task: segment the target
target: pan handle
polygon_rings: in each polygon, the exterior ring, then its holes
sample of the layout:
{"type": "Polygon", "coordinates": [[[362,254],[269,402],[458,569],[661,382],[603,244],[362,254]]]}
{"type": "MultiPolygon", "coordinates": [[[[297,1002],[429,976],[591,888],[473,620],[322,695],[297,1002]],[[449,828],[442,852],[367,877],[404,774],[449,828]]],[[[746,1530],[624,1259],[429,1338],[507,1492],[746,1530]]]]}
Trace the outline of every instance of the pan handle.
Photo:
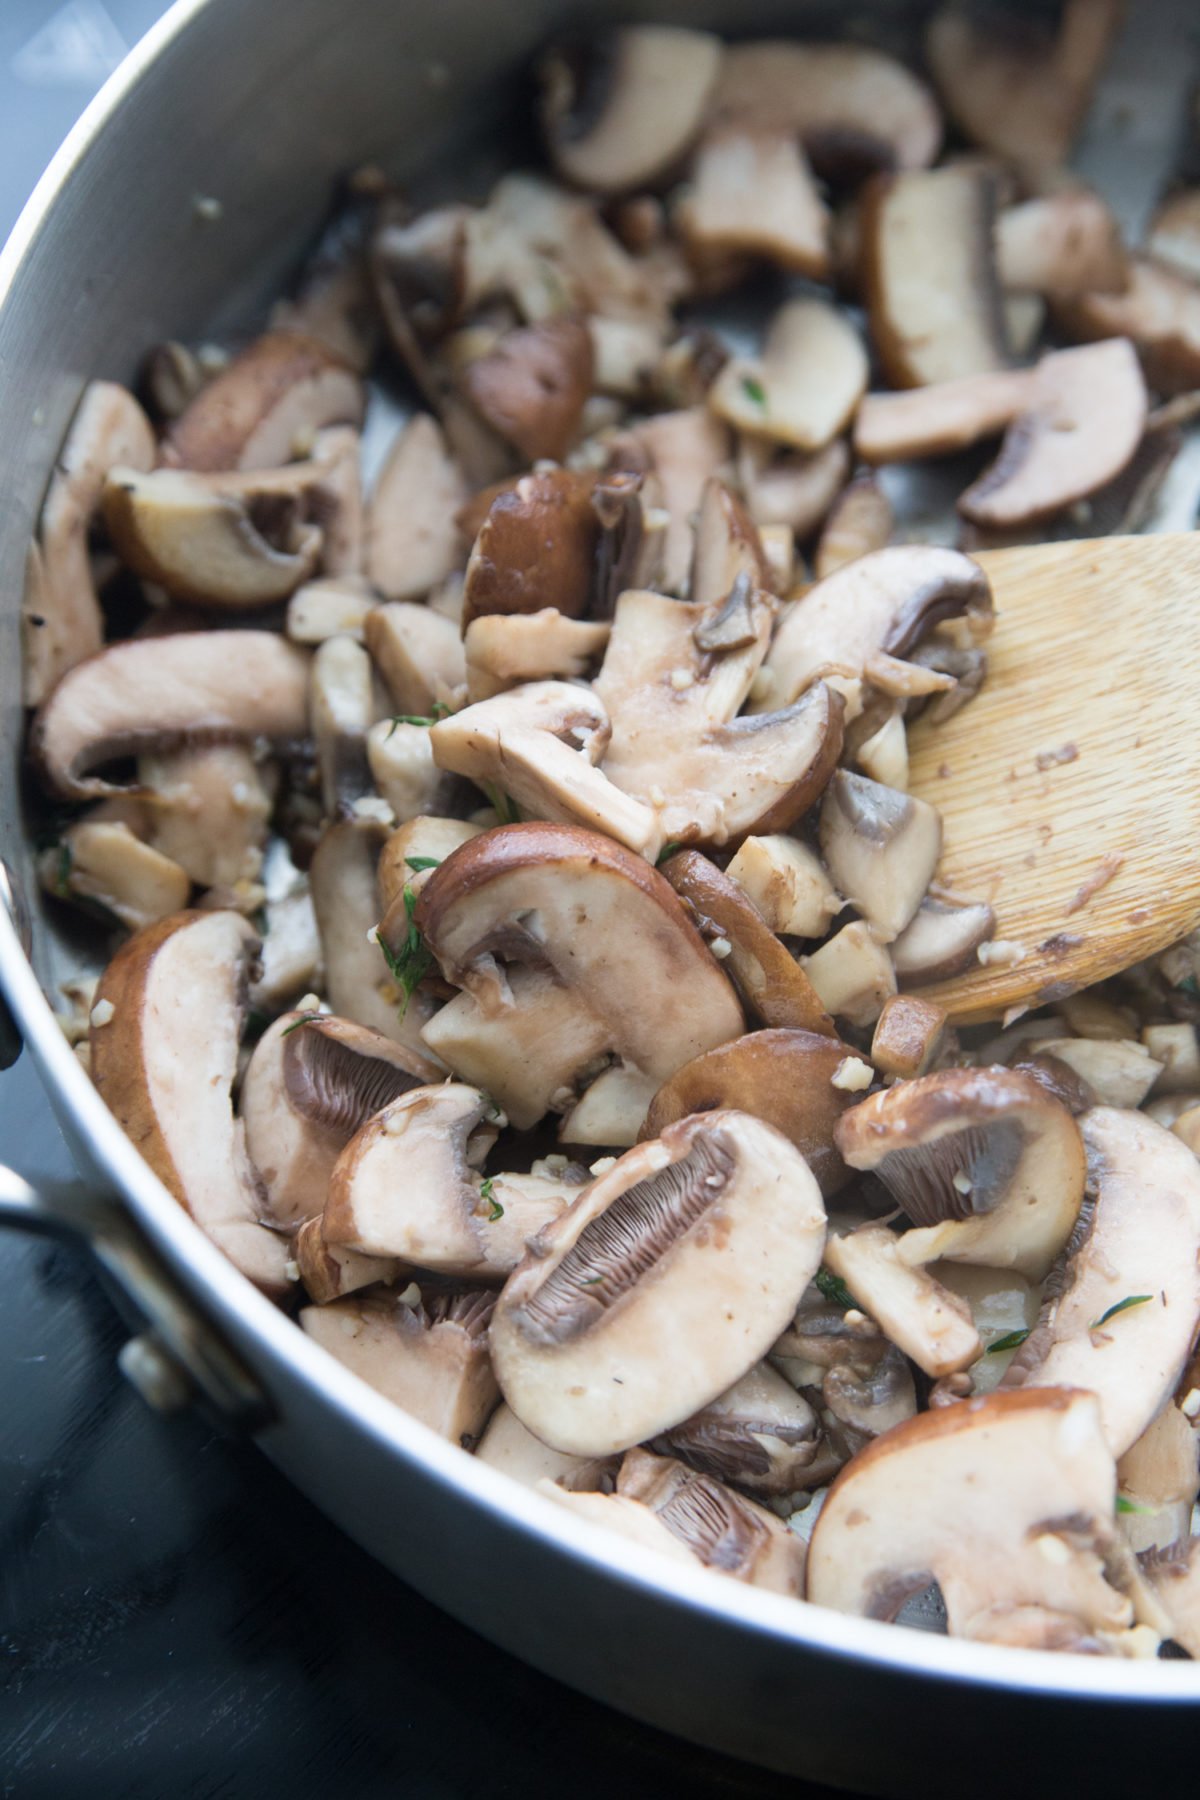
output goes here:
{"type": "Polygon", "coordinates": [[[146,1324],[144,1329],[126,1342],[118,1356],[119,1368],[153,1408],[169,1413],[193,1402],[225,1431],[243,1433],[258,1430],[273,1417],[273,1408],[258,1381],[200,1313],[155,1250],[116,1200],[79,1184],[43,1183],[36,1189],[7,1167],[0,1166],[0,1227],[10,1226],[61,1239],[82,1240],[146,1324]]]}

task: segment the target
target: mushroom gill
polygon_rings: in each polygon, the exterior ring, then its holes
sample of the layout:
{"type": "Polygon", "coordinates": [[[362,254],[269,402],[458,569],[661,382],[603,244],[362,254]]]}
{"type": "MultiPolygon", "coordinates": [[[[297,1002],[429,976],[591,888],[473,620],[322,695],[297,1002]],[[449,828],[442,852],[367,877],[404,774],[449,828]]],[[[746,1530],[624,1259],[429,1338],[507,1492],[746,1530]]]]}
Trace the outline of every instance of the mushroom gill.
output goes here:
{"type": "MultiPolygon", "coordinates": [[[[421,1081],[422,1076],[384,1058],[375,1057],[343,1039],[321,1019],[300,1020],[283,1059],[285,1089],[296,1111],[347,1140],[373,1115],[421,1081]]],[[[370,1035],[363,1030],[355,1034],[365,1038],[370,1035]]]]}

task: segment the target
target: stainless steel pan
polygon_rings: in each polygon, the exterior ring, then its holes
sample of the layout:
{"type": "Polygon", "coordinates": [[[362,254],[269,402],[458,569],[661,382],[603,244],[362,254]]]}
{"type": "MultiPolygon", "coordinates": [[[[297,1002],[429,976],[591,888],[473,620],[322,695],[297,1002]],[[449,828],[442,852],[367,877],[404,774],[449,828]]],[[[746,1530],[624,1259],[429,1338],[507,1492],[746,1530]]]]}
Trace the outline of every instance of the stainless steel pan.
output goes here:
{"type": "MultiPolygon", "coordinates": [[[[44,995],[69,965],[37,907],[18,807],[20,718],[17,616],[24,552],[51,465],[84,382],[96,374],[129,380],[146,345],[167,336],[191,338],[251,319],[320,221],[336,171],[372,157],[401,173],[450,152],[466,119],[475,133],[519,108],[519,69],[545,34],[596,11],[572,0],[435,0],[180,0],[93,104],[39,187],[0,262],[0,683],[5,750],[0,766],[4,890],[0,902],[0,979],[15,1031],[38,1066],[85,1177],[78,1191],[40,1194],[0,1172],[0,1220],[86,1233],[123,1293],[137,1330],[125,1368],[157,1405],[199,1394],[234,1426],[256,1431],[264,1451],[337,1523],[387,1565],[461,1620],[560,1679],[673,1732],[771,1767],[878,1794],[1128,1793],[1189,1791],[1200,1717],[1200,1667],[1184,1662],[1133,1664],[1005,1651],[844,1618],[670,1564],[623,1542],[612,1563],[607,1540],[378,1401],[245,1283],[174,1204],[107,1113],[60,1033],[44,995]]],[[[1093,165],[1119,166],[1131,213],[1152,196],[1186,71],[1187,4],[1140,3],[1115,66],[1125,137],[1103,127],[1089,149],[1093,165]]],[[[845,29],[844,8],[641,0],[618,10],[737,29],[845,29]]],[[[889,31],[922,9],[883,5],[874,12],[889,31]]]]}

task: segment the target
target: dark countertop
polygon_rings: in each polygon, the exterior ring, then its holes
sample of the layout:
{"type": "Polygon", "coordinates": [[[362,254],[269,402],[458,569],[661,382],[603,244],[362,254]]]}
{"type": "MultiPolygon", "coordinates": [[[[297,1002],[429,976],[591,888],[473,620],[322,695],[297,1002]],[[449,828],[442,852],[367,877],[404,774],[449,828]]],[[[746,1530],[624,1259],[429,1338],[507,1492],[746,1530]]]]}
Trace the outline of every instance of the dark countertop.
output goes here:
{"type": "MultiPolygon", "coordinates": [[[[529,1670],[445,1617],[366,1557],[284,1482],[252,1445],[222,1441],[194,1417],[156,1418],[118,1374],[114,1360],[125,1333],[81,1253],[0,1233],[0,1793],[24,1800],[240,1800],[366,1800],[404,1792],[425,1800],[487,1800],[567,1791],[576,1800],[652,1795],[812,1797],[818,1790],[758,1774],[629,1722],[529,1670]]],[[[158,0],[2,0],[0,29],[0,237],[55,147],[119,53],[163,10],[158,0]]],[[[25,1175],[71,1175],[71,1163],[27,1058],[0,1078],[0,1155],[25,1175]]]]}

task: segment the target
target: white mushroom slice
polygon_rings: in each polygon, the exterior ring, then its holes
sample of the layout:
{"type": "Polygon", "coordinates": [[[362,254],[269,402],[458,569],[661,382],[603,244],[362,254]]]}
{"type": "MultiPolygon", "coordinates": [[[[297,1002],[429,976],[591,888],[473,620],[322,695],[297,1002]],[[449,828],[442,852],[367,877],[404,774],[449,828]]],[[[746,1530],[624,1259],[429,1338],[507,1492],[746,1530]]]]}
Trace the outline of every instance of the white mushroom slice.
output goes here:
{"type": "Polygon", "coordinates": [[[1162,1066],[1154,1088],[1155,1095],[1193,1093],[1200,1087],[1200,1044],[1194,1024],[1182,1022],[1143,1027],[1141,1040],[1145,1048],[1162,1066]]]}
{"type": "Polygon", "coordinates": [[[938,109],[927,87],[899,62],[876,49],[855,43],[798,43],[792,40],[766,40],[727,47],[712,109],[718,117],[726,115],[798,134],[819,171],[835,179],[842,173],[860,174],[872,169],[923,168],[934,161],[943,135],[938,109]]]}
{"type": "Polygon", "coordinates": [[[402,824],[387,839],[381,852],[377,869],[377,882],[381,908],[384,913],[406,885],[418,891],[428,877],[428,873],[462,844],[479,835],[482,827],[463,820],[432,815],[417,815],[402,824]]]}
{"type": "Polygon", "coordinates": [[[891,943],[912,920],[930,883],[941,851],[942,829],[938,811],[926,802],[888,788],[843,769],[837,769],[825,790],[819,822],[820,852],[834,884],[867,920],[881,942],[891,943]]]}
{"type": "Polygon", "coordinates": [[[393,1285],[404,1272],[396,1259],[363,1256],[343,1247],[327,1245],[322,1233],[322,1221],[320,1215],[310,1218],[297,1230],[292,1241],[292,1252],[299,1280],[311,1300],[321,1306],[380,1283],[393,1285]]]}
{"type": "Polygon", "coordinates": [[[996,254],[1000,280],[1006,289],[1049,295],[1100,292],[1122,292],[1128,279],[1128,261],[1118,225],[1110,209],[1098,195],[1084,188],[1068,187],[1002,211],[996,222],[996,254]]]}
{"type": "Polygon", "coordinates": [[[1129,283],[1123,292],[1115,294],[1094,293],[1057,301],[1054,314],[1071,336],[1089,340],[1105,340],[1119,335],[1128,337],[1136,346],[1148,380],[1162,395],[1186,394],[1200,386],[1200,283],[1140,255],[1131,259],[1129,283]]]}
{"type": "Polygon", "coordinates": [[[65,829],[59,842],[38,856],[38,876],[45,891],[61,899],[82,899],[99,905],[133,931],[186,908],[191,890],[191,881],[180,865],[138,838],[122,821],[84,820],[65,829]]]}
{"type": "Polygon", "coordinates": [[[812,1406],[766,1362],[761,1362],[700,1411],[654,1439],[649,1447],[663,1456],[675,1457],[702,1473],[763,1495],[788,1495],[808,1486],[807,1473],[818,1449],[819,1427],[812,1406]]]}
{"type": "Polygon", "coordinates": [[[1144,1431],[1178,1383],[1200,1321],[1200,1165],[1190,1150],[1168,1131],[1142,1115],[1101,1106],[1084,1115],[1081,1124],[1095,1206],[1085,1236],[1068,1261],[1063,1287],[1008,1371],[1007,1384],[1039,1387],[1065,1385],[1087,1388],[1098,1397],[1105,1433],[1115,1456],[1122,1456],[1144,1431]]]}
{"type": "MultiPolygon", "coordinates": [[[[644,395],[652,382],[663,353],[663,332],[658,322],[635,319],[614,319],[592,316],[587,322],[592,354],[591,384],[596,396],[618,396],[624,399],[636,399],[644,395]]],[[[581,435],[591,436],[597,409],[595,400],[588,400],[580,414],[578,428],[581,435]]],[[[615,416],[620,417],[620,408],[614,408],[615,416]]]]}
{"type": "Polygon", "coordinates": [[[688,249],[700,256],[752,255],[815,280],[829,279],[829,214],[795,135],[784,129],[759,128],[752,119],[714,125],[702,141],[693,160],[690,182],[674,219],[688,249]]]}
{"type": "Polygon", "coordinates": [[[1121,1512],[1123,1532],[1136,1554],[1155,1549],[1166,1550],[1189,1535],[1193,1509],[1200,1486],[1200,1440],[1190,1420],[1177,1405],[1169,1402],[1121,1457],[1117,1466],[1118,1487],[1130,1510],[1121,1512]]]}
{"type": "Polygon", "coordinates": [[[243,499],[216,491],[210,483],[187,472],[164,468],[141,474],[125,466],[110,470],[103,495],[105,523],[118,555],[137,574],[164,587],[174,598],[217,607],[254,608],[285,599],[316,571],[323,541],[319,527],[297,523],[285,513],[281,529],[265,519],[261,530],[255,523],[255,509],[243,499]]]}
{"type": "Polygon", "coordinates": [[[1190,1536],[1161,1552],[1145,1557],[1142,1562],[1143,1575],[1169,1617],[1169,1636],[1194,1658],[1200,1658],[1200,1537],[1190,1536]]]}
{"type": "MultiPolygon", "coordinates": [[[[741,576],[746,576],[753,588],[768,586],[768,569],[760,533],[740,500],[726,484],[713,478],[705,484],[696,520],[695,547],[689,591],[692,604],[709,605],[727,600],[741,576]]],[[[725,643],[720,631],[706,633],[706,648],[711,651],[731,647],[745,638],[745,621],[738,607],[731,612],[718,615],[725,630],[725,643]]]]}
{"type": "Polygon", "coordinates": [[[36,540],[30,550],[30,579],[21,605],[24,704],[39,706],[64,673],[100,650],[105,632],[89,559],[89,531],[98,511],[108,471],[119,464],[142,472],[153,467],[155,456],[154,432],[140,405],[124,388],[110,382],[93,382],[85,389],[55,467],[40,513],[36,540]]]}
{"type": "Polygon", "coordinates": [[[853,757],[858,766],[870,780],[902,793],[907,792],[909,781],[909,758],[903,703],[898,701],[877,729],[858,743],[853,757]]]}
{"type": "Polygon", "coordinates": [[[896,978],[888,951],[863,921],[854,921],[840,930],[815,952],[800,959],[800,965],[828,1013],[858,1027],[873,1025],[888,998],[896,992],[896,978]]]}
{"type": "Polygon", "coordinates": [[[280,741],[303,737],[307,724],[308,656],[275,633],[250,631],[184,633],[115,643],[67,674],[35,717],[31,744],[49,788],[65,798],[87,798],[121,791],[111,783],[88,773],[96,765],[131,752],[195,743],[258,738],[280,741]]]}
{"type": "Polygon", "coordinates": [[[847,564],[889,545],[894,521],[891,504],[876,480],[870,476],[858,476],[840,495],[823,526],[815,557],[814,572],[817,581],[822,580],[847,564]]]}
{"type": "MultiPolygon", "coordinates": [[[[321,566],[329,578],[355,579],[363,565],[365,528],[360,433],[350,426],[333,426],[317,432],[312,447],[311,462],[312,484],[307,484],[307,510],[323,532],[321,566]]],[[[255,486],[248,484],[252,496],[255,486]]]]}
{"type": "Polygon", "coordinates": [[[832,917],[845,905],[819,858],[807,845],[790,836],[774,835],[747,837],[727,867],[726,874],[743,888],[773,932],[808,938],[824,937],[832,917]]]}
{"type": "Polygon", "coordinates": [[[392,1296],[371,1296],[305,1308],[299,1313],[299,1325],[321,1346],[385,1398],[459,1447],[472,1450],[499,1396],[487,1351],[487,1330],[494,1296],[479,1290],[450,1295],[440,1293],[416,1308],[392,1296]]]}
{"type": "Polygon", "coordinates": [[[286,631],[289,638],[297,644],[316,645],[335,635],[348,635],[361,642],[366,615],[377,605],[377,599],[366,583],[358,576],[320,577],[304,584],[293,593],[288,603],[286,631]]]}
{"type": "Polygon", "coordinates": [[[657,1080],[638,1071],[616,1065],[602,1071],[588,1086],[563,1119],[559,1131],[560,1142],[573,1145],[630,1148],[643,1134],[649,1107],[659,1089],[657,1080]]]}
{"type": "Polygon", "coordinates": [[[979,946],[994,935],[996,927],[995,913],[988,903],[926,896],[910,923],[891,945],[891,956],[897,976],[903,986],[918,986],[944,979],[969,967],[975,962],[979,946]]]}
{"type": "Polygon", "coordinates": [[[868,394],[856,414],[854,437],[855,449],[868,463],[881,464],[940,455],[968,447],[981,438],[1001,433],[1031,402],[1036,372],[1026,369],[1000,369],[933,383],[904,392],[868,394]]]}
{"type": "Polygon", "coordinates": [[[749,513],[760,529],[777,524],[787,525],[801,541],[819,526],[845,484],[850,471],[850,455],[845,439],[836,438],[813,455],[790,454],[773,459],[774,446],[759,436],[742,437],[739,459],[739,476],[749,513]]]}
{"type": "Polygon", "coordinates": [[[663,504],[669,518],[663,555],[662,588],[673,595],[686,593],[693,554],[693,518],[700,506],[706,482],[719,475],[729,453],[729,436],[723,424],[703,405],[677,411],[656,414],[634,426],[630,435],[650,461],[661,485],[663,504]]]}
{"type": "Polygon", "coordinates": [[[310,450],[317,430],[333,425],[361,426],[365,404],[364,390],[357,376],[322,345],[295,332],[275,331],[259,337],[201,389],[169,429],[163,458],[177,468],[205,471],[276,469],[310,450]]]}
{"type": "Polygon", "coordinates": [[[237,1064],[246,970],[259,945],[255,932],[239,914],[228,912],[177,914],[136,934],[119,951],[102,976],[92,1014],[91,1073],[101,1097],[164,1185],[241,1272],[266,1292],[278,1296],[286,1291],[287,1240],[262,1226],[258,1182],[230,1101],[237,1064]]]}
{"type": "Polygon", "coordinates": [[[464,478],[436,420],[428,414],[417,414],[408,422],[394,442],[378,476],[370,500],[366,547],[366,569],[372,583],[391,601],[413,600],[427,594],[459,566],[463,545],[455,515],[468,496],[464,478]]]}
{"type": "Polygon", "coordinates": [[[149,843],[182,866],[197,885],[242,893],[259,879],[275,793],[271,764],[264,766],[247,744],[213,744],[140,754],[137,764],[138,789],[145,797],[149,843]]]}
{"type": "Polygon", "coordinates": [[[476,1450],[478,1460],[499,1469],[524,1485],[533,1487],[542,1482],[551,1482],[570,1492],[612,1491],[619,1462],[617,1458],[585,1458],[553,1450],[530,1433],[508,1406],[502,1402],[489,1421],[476,1450]]]}
{"type": "Polygon", "coordinates": [[[310,725],[315,746],[324,813],[334,816],[352,811],[355,800],[374,790],[366,752],[366,736],[375,716],[371,658],[362,645],[345,636],[328,639],[317,648],[311,664],[310,725]]]}
{"type": "Polygon", "coordinates": [[[463,636],[468,699],[472,702],[485,700],[522,683],[552,679],[583,678],[602,654],[609,638],[609,624],[568,618],[552,606],[530,614],[494,614],[473,618],[463,636]]]}
{"type": "Polygon", "coordinates": [[[823,448],[847,426],[867,386],[868,360],[859,334],[838,309],[819,299],[801,299],[788,302],[772,319],[760,359],[733,358],[720,373],[708,393],[708,406],[733,427],[809,452],[823,448]]]}
{"type": "Polygon", "coordinates": [[[541,1232],[502,1290],[490,1332],[494,1363],[507,1402],[534,1433],[558,1449],[589,1455],[608,1454],[667,1430],[706,1406],[763,1357],[788,1321],[819,1262],[826,1228],[819,1188],[800,1155],[779,1133],[744,1114],[719,1111],[669,1126],[661,1139],[626,1152],[557,1222],[541,1232]],[[668,1367],[660,1353],[666,1340],[675,1347],[668,1367]]]}
{"type": "Polygon", "coordinates": [[[369,613],[364,624],[365,643],[384,680],[398,714],[421,718],[434,716],[434,707],[460,705],[467,678],[461,635],[450,620],[426,606],[404,601],[393,601],[369,613]]]}
{"type": "Polygon", "coordinates": [[[766,584],[775,595],[784,595],[791,591],[796,581],[797,562],[795,538],[792,528],[784,523],[759,527],[759,536],[766,567],[766,584]]]}
{"type": "Polygon", "coordinates": [[[270,1012],[295,996],[313,991],[322,975],[321,944],[311,896],[306,883],[277,900],[268,900],[265,911],[267,929],[260,952],[258,976],[251,984],[249,996],[251,1007],[270,1012]]]}
{"type": "Polygon", "coordinates": [[[943,1008],[913,996],[895,995],[886,1002],[874,1029],[870,1053],[872,1064],[885,1075],[907,1079],[926,1074],[945,1046],[948,1018],[943,1008]]]}
{"type": "Polygon", "coordinates": [[[367,1028],[334,1016],[292,1011],[273,1022],[255,1047],[241,1087],[240,1108],[248,1152],[263,1182],[269,1214],[276,1223],[291,1228],[320,1213],[325,1204],[330,1177],[341,1152],[367,1120],[411,1088],[439,1079],[439,1069],[428,1059],[367,1028]]]}
{"type": "Polygon", "coordinates": [[[844,1234],[831,1233],[825,1248],[825,1265],[847,1285],[858,1307],[867,1312],[892,1342],[931,1377],[938,1378],[968,1368],[980,1355],[983,1348],[968,1305],[924,1269],[907,1264],[899,1254],[900,1239],[885,1225],[869,1225],[844,1234]]]}
{"type": "Polygon", "coordinates": [[[1157,209],[1146,234],[1145,247],[1147,254],[1160,264],[1166,264],[1177,274],[1193,282],[1200,281],[1200,188],[1188,187],[1171,194],[1157,209]]]}
{"type": "Polygon", "coordinates": [[[872,336],[888,381],[896,387],[912,387],[1001,368],[1007,359],[992,236],[995,211],[995,182],[990,173],[977,166],[963,164],[896,176],[871,188],[863,202],[863,275],[872,336]]]}
{"type": "Polygon", "coordinates": [[[1041,1280],[1071,1235],[1084,1197],[1085,1161],[1079,1131],[1069,1111],[1028,1075],[1000,1068],[952,1068],[929,1074],[875,1094],[845,1115],[834,1132],[837,1147],[851,1168],[869,1170],[884,1182],[915,1227],[899,1239],[898,1255],[912,1267],[942,1258],[1015,1270],[1032,1280],[1041,1280]]]}
{"type": "Polygon", "coordinates": [[[1146,1046],[1133,1039],[1100,1039],[1051,1036],[1037,1046],[1039,1054],[1050,1055],[1073,1070],[1085,1082],[1100,1105],[1136,1109],[1147,1097],[1165,1066],[1155,1060],[1146,1046]]]}
{"type": "Polygon", "coordinates": [[[698,135],[723,59],[721,41],[708,33],[667,26],[622,26],[591,42],[584,57],[551,50],[542,61],[540,72],[543,87],[540,116],[551,158],[559,172],[578,186],[607,195],[643,186],[671,172],[698,135]]]}
{"type": "Polygon", "coordinates": [[[891,1620],[906,1600],[938,1581],[952,1635],[982,1638],[1006,1636],[1006,1622],[1024,1611],[1056,1614],[1075,1628],[1070,1648],[1102,1649],[1096,1634],[1123,1634],[1133,1622],[1132,1602],[1104,1578],[1117,1545],[1114,1462],[1101,1434],[1096,1401],[1092,1395],[1053,1389],[1033,1395],[993,1395],[921,1414],[862,1450],[831,1488],[811,1538],[808,1566],[809,1601],[860,1616],[891,1620]]]}
{"type": "Polygon", "coordinates": [[[863,676],[869,658],[880,652],[897,659],[907,656],[938,623],[962,618],[971,641],[978,642],[991,630],[992,606],[988,581],[979,566],[957,551],[914,544],[888,548],[858,559],[818,584],[784,612],[763,668],[771,675],[770,701],[773,706],[790,704],[829,668],[863,676]]]}
{"type": "Polygon", "coordinates": [[[960,498],[959,511],[977,525],[998,528],[1029,524],[1057,513],[1111,481],[1129,462],[1143,437],[1147,408],[1145,385],[1134,349],[1127,339],[1114,338],[1106,342],[1055,353],[1043,359],[1036,371],[1027,406],[1011,423],[996,461],[960,498]]]}
{"type": "Polygon", "coordinates": [[[368,731],[366,745],[368,762],[374,782],[397,822],[402,823],[420,815],[445,813],[453,803],[456,784],[439,769],[434,761],[429,728],[401,719],[379,721],[368,731]]]}

